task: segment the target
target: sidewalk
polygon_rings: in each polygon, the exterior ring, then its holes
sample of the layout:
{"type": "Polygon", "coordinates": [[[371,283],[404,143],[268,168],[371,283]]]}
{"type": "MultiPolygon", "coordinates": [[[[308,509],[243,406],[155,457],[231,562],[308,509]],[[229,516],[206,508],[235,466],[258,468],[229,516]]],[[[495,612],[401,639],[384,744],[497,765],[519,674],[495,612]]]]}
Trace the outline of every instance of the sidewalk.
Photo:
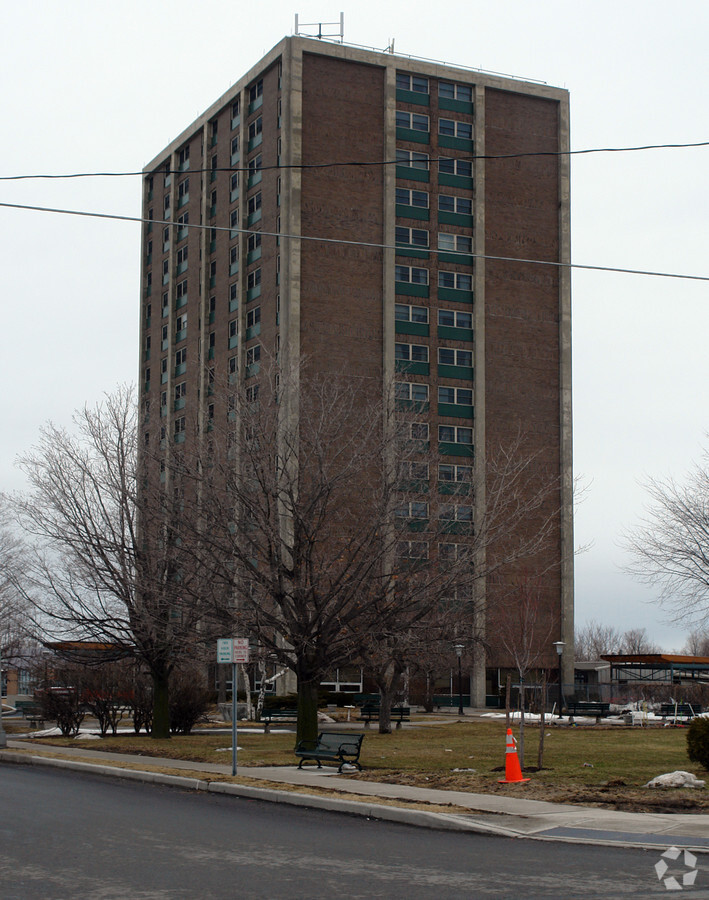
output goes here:
{"type": "Polygon", "coordinates": [[[0,762],[46,765],[119,777],[185,787],[342,812],[431,828],[610,846],[617,845],[651,848],[675,846],[709,854],[709,815],[633,813],[523,799],[523,786],[511,786],[510,796],[475,794],[459,791],[446,791],[368,781],[354,781],[337,774],[336,768],[258,767],[239,767],[238,778],[246,780],[255,779],[277,784],[336,792],[339,797],[326,797],[289,790],[210,780],[209,775],[231,776],[231,764],[212,764],[96,751],[86,747],[47,747],[24,741],[8,740],[8,748],[0,752],[0,762]],[[471,812],[434,812],[409,808],[412,803],[456,806],[471,812]],[[205,778],[185,777],[180,771],[201,772],[205,778]],[[402,806],[381,804],[377,800],[404,801],[402,806]],[[170,770],[174,775],[150,771],[151,767],[170,770]],[[120,764],[137,765],[141,770],[120,768],[120,764]]]}

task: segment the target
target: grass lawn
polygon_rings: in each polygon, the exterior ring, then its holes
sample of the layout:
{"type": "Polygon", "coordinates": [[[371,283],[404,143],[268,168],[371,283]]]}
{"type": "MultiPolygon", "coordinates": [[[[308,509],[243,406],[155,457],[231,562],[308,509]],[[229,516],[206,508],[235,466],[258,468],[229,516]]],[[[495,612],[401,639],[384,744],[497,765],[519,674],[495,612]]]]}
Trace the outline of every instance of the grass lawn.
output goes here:
{"type": "MultiPolygon", "coordinates": [[[[525,785],[499,785],[505,758],[505,729],[503,721],[469,721],[427,724],[424,717],[409,727],[381,736],[373,728],[365,733],[361,758],[365,771],[352,777],[474,792],[519,791],[529,798],[613,805],[617,807],[709,811],[707,791],[689,790],[662,792],[644,790],[642,786],[654,776],[681,768],[707,779],[709,774],[686,756],[686,729],[609,726],[570,727],[546,726],[544,768],[526,773],[533,779],[525,785]]],[[[71,745],[116,752],[229,764],[230,734],[201,734],[160,741],[144,736],[123,735],[86,743],[64,738],[42,738],[42,743],[71,745]]],[[[239,732],[239,766],[294,765],[294,733],[252,734],[239,732]]],[[[525,752],[527,768],[536,767],[539,727],[525,726],[525,752]]]]}

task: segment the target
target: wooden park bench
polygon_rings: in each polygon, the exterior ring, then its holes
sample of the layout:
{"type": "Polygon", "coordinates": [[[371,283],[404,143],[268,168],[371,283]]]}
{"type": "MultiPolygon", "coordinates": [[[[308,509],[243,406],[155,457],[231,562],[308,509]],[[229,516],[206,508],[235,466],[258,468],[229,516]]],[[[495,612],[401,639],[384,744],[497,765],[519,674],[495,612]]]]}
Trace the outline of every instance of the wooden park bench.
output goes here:
{"type": "MultiPolygon", "coordinates": [[[[365,722],[365,728],[368,728],[371,721],[378,721],[380,716],[380,703],[367,702],[361,708],[358,719],[365,722]]],[[[391,720],[396,722],[397,729],[400,728],[403,721],[410,721],[411,708],[408,706],[400,706],[391,707],[391,720]]]]}
{"type": "Polygon", "coordinates": [[[317,741],[305,740],[298,743],[295,750],[295,755],[301,758],[297,769],[302,768],[303,763],[307,760],[313,760],[317,762],[318,768],[322,768],[322,761],[328,762],[339,763],[338,772],[341,773],[344,765],[349,764],[356,766],[360,772],[362,768],[359,762],[361,747],[364,735],[362,734],[331,732],[320,732],[317,741]]]}
{"type": "Polygon", "coordinates": [[[297,722],[298,714],[297,709],[276,707],[268,709],[262,709],[260,719],[264,724],[264,733],[268,733],[268,729],[272,722],[297,722]]]}
{"type": "Polygon", "coordinates": [[[570,721],[573,721],[574,715],[585,716],[595,716],[597,725],[602,717],[608,716],[610,709],[610,703],[599,702],[595,701],[569,701],[566,706],[570,721]]]}
{"type": "Polygon", "coordinates": [[[673,718],[678,717],[692,718],[702,713],[702,706],[688,703],[662,703],[660,713],[663,719],[669,717],[673,718]]]}
{"type": "Polygon", "coordinates": [[[44,720],[41,707],[35,701],[27,701],[17,700],[14,705],[16,711],[21,713],[24,719],[28,721],[31,727],[36,728],[44,728],[44,720]]]}

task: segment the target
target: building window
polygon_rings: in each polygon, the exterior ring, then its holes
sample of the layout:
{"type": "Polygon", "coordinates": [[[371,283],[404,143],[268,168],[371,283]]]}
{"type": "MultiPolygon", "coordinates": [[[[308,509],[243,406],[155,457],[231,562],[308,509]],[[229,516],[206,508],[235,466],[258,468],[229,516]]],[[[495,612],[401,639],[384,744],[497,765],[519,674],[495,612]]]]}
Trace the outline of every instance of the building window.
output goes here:
{"type": "Polygon", "coordinates": [[[429,347],[426,345],[422,345],[403,343],[395,343],[395,359],[398,360],[429,363],[429,347]]]}
{"type": "Polygon", "coordinates": [[[238,356],[234,356],[229,359],[228,365],[229,375],[235,375],[238,371],[238,356]]]}
{"type": "Polygon", "coordinates": [[[254,103],[257,99],[263,95],[263,79],[259,79],[258,81],[249,88],[249,102],[254,103]]]}
{"type": "Polygon", "coordinates": [[[439,442],[448,443],[455,443],[468,445],[472,445],[473,441],[473,429],[468,427],[464,427],[445,425],[438,425],[438,438],[439,442]]]}
{"type": "Polygon", "coordinates": [[[416,131],[425,132],[429,132],[429,116],[398,110],[396,110],[396,127],[416,131]]]}
{"type": "Polygon", "coordinates": [[[439,121],[439,135],[454,137],[466,140],[472,140],[472,124],[455,120],[444,119],[442,117],[439,121]]]}
{"type": "Polygon", "coordinates": [[[423,285],[428,285],[428,280],[429,274],[427,269],[397,265],[395,268],[395,281],[423,285]]]}
{"type": "Polygon", "coordinates": [[[261,209],[262,203],[262,195],[260,191],[248,199],[247,209],[250,216],[261,209]]]}
{"type": "Polygon", "coordinates": [[[182,399],[186,396],[186,382],[182,382],[179,384],[175,385],[175,400],[176,402],[182,399]]]}
{"type": "Polygon", "coordinates": [[[261,233],[257,232],[249,235],[247,242],[247,249],[249,253],[253,253],[256,250],[261,246],[262,238],[261,233]]]}
{"type": "Polygon", "coordinates": [[[170,194],[166,194],[164,197],[164,208],[166,214],[169,211],[171,203],[170,194]]]}
{"type": "Polygon", "coordinates": [[[470,466],[447,464],[439,464],[438,471],[438,481],[463,483],[472,481],[472,467],[470,466]]]}
{"type": "Polygon", "coordinates": [[[234,283],[229,286],[229,298],[230,304],[237,302],[238,298],[238,283],[234,283]]]}
{"type": "Polygon", "coordinates": [[[209,298],[209,313],[211,314],[215,313],[216,309],[216,297],[213,296],[209,298]]]}
{"type": "Polygon", "coordinates": [[[465,215],[472,215],[472,200],[468,198],[459,197],[447,195],[439,195],[439,211],[444,212],[450,212],[465,215]]]}
{"type": "Polygon", "coordinates": [[[262,269],[258,268],[248,274],[247,279],[247,289],[251,290],[261,284],[261,270],[262,269]]]}
{"type": "Polygon", "coordinates": [[[230,189],[232,193],[237,192],[239,187],[239,172],[237,172],[232,174],[230,181],[230,189]]]}
{"type": "Polygon", "coordinates": [[[400,481],[410,482],[413,481],[428,481],[429,477],[429,468],[428,463],[415,461],[402,461],[399,465],[398,477],[400,481]]]}
{"type": "Polygon", "coordinates": [[[414,423],[410,423],[410,435],[412,440],[423,441],[428,441],[429,437],[429,425],[426,423],[414,423]]]}
{"type": "Polygon", "coordinates": [[[254,385],[246,389],[246,396],[247,402],[253,403],[258,399],[259,393],[259,385],[254,385]]]}
{"type": "Polygon", "coordinates": [[[447,252],[455,252],[467,254],[472,253],[472,237],[464,235],[454,234],[438,233],[438,249],[447,252]]]}
{"type": "Polygon", "coordinates": [[[230,267],[235,265],[239,259],[239,249],[238,244],[230,248],[230,267]]]}
{"type": "Polygon", "coordinates": [[[438,309],[438,324],[439,326],[460,328],[470,330],[472,329],[472,313],[466,312],[461,312],[445,309],[438,309]]]}
{"type": "Polygon", "coordinates": [[[182,299],[187,297],[187,279],[185,279],[178,283],[176,289],[176,295],[177,299],[182,299]]]}
{"type": "Polygon", "coordinates": [[[186,416],[175,417],[174,424],[174,432],[176,436],[185,432],[186,426],[186,416]]]}
{"type": "Polygon", "coordinates": [[[230,227],[232,230],[230,237],[232,238],[236,236],[235,232],[238,232],[239,226],[239,212],[238,207],[230,213],[230,227]]]}
{"type": "Polygon", "coordinates": [[[445,82],[440,81],[439,84],[439,97],[451,100],[456,100],[469,103],[472,102],[472,86],[445,82]]]}
{"type": "Polygon", "coordinates": [[[438,391],[438,403],[472,406],[473,402],[473,393],[472,389],[466,388],[449,387],[439,386],[438,391]]]}
{"type": "Polygon", "coordinates": [[[210,135],[213,142],[218,136],[218,119],[213,119],[210,124],[210,135]]]}
{"type": "Polygon", "coordinates": [[[448,158],[439,158],[439,172],[444,174],[455,175],[468,178],[472,178],[472,162],[468,160],[448,158]]]}
{"type": "Polygon", "coordinates": [[[428,503],[423,501],[409,501],[396,507],[395,515],[400,518],[407,518],[424,519],[428,518],[428,503]]]}
{"type": "Polygon", "coordinates": [[[438,347],[438,361],[440,365],[449,365],[472,368],[472,351],[461,349],[438,347]]]}
{"type": "Polygon", "coordinates": [[[402,246],[410,246],[422,248],[428,248],[429,244],[429,234],[427,230],[400,226],[396,226],[395,231],[395,236],[396,244],[402,246]]]}
{"type": "Polygon", "coordinates": [[[429,386],[426,384],[403,382],[397,382],[395,385],[395,400],[426,402],[429,400],[429,386]]]}
{"type": "Polygon", "coordinates": [[[261,308],[262,307],[258,306],[248,312],[246,316],[246,324],[247,328],[252,328],[261,321],[261,308]]]}
{"type": "MultiPolygon", "coordinates": [[[[186,332],[187,326],[187,314],[176,317],[176,333],[178,334],[184,331],[186,332]]],[[[183,337],[179,339],[184,339],[184,334],[183,337]]]]}
{"type": "Polygon", "coordinates": [[[216,332],[210,331],[208,337],[208,347],[211,351],[216,345],[216,332]]]}
{"type": "Polygon", "coordinates": [[[175,365],[179,366],[186,363],[187,348],[181,348],[175,352],[175,365]]]}
{"type": "Polygon", "coordinates": [[[189,164],[190,152],[190,147],[191,146],[187,145],[179,151],[178,156],[178,165],[180,169],[188,168],[189,164]]]}
{"type": "Polygon", "coordinates": [[[438,555],[440,560],[455,561],[459,561],[470,558],[472,554],[471,547],[467,544],[445,543],[439,543],[438,548],[438,555]]]}
{"type": "Polygon", "coordinates": [[[238,156],[240,149],[240,136],[236,135],[231,142],[231,156],[238,156]]]}
{"type": "Polygon", "coordinates": [[[439,270],[438,277],[438,287],[447,288],[465,291],[472,291],[472,275],[463,273],[444,271],[439,270]]]}
{"type": "Polygon", "coordinates": [[[396,72],[396,89],[409,91],[418,93],[429,94],[429,84],[428,79],[422,76],[409,74],[402,72],[396,72]]]}
{"type": "Polygon", "coordinates": [[[189,178],[185,178],[178,186],[178,200],[186,201],[189,197],[189,178]]]}
{"type": "Polygon", "coordinates": [[[428,324],[429,318],[429,311],[427,307],[413,306],[397,303],[395,306],[395,320],[399,321],[412,322],[424,324],[428,324]]]}
{"type": "Polygon", "coordinates": [[[261,345],[256,345],[252,347],[247,349],[246,354],[246,362],[247,366],[251,366],[259,361],[261,356],[261,345]]]}
{"type": "Polygon", "coordinates": [[[229,338],[232,339],[236,337],[238,333],[238,321],[239,320],[235,319],[231,321],[230,320],[228,328],[229,334],[229,338]]]}
{"type": "Polygon", "coordinates": [[[396,204],[415,207],[425,209],[429,209],[429,194],[424,191],[396,187],[396,204]]]}
{"type": "Polygon", "coordinates": [[[396,165],[410,167],[416,169],[428,170],[429,166],[429,158],[428,154],[402,149],[396,149],[396,165]]]}
{"type": "Polygon", "coordinates": [[[262,169],[262,154],[258,154],[258,155],[249,161],[248,166],[249,177],[253,177],[258,172],[262,169]]]}
{"type": "Polygon", "coordinates": [[[177,263],[178,267],[181,265],[186,265],[188,257],[188,247],[186,246],[179,249],[177,253],[177,263]]]}
{"type": "Polygon", "coordinates": [[[439,514],[439,519],[446,521],[455,521],[468,523],[472,521],[472,506],[455,504],[444,504],[440,507],[439,514]]]}
{"type": "Polygon", "coordinates": [[[232,107],[231,112],[232,118],[237,118],[240,114],[240,97],[237,97],[232,103],[232,107]]]}
{"type": "Polygon", "coordinates": [[[396,555],[398,559],[405,560],[411,560],[428,559],[428,542],[424,541],[398,541],[396,547],[396,555]]]}
{"type": "Polygon", "coordinates": [[[248,131],[248,135],[249,141],[255,140],[258,136],[262,134],[262,117],[260,116],[249,124],[248,131]]]}

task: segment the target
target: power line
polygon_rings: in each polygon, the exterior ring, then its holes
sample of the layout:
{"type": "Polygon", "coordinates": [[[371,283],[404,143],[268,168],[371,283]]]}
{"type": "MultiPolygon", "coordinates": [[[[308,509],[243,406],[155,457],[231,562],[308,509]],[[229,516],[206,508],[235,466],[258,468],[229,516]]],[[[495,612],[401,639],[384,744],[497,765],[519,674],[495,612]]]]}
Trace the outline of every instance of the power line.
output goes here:
{"type": "MultiPolygon", "coordinates": [[[[514,159],[530,157],[555,157],[585,155],[600,153],[619,153],[666,149],[689,149],[709,146],[709,141],[696,142],[652,144],[623,147],[603,147],[564,151],[535,151],[505,154],[484,154],[454,157],[455,159],[470,162],[514,159]]],[[[44,173],[0,176],[0,181],[43,180],[56,180],[101,177],[131,177],[144,176],[146,172],[142,171],[60,173],[56,174],[44,173]]],[[[350,161],[306,164],[278,164],[261,167],[261,171],[280,170],[301,170],[355,167],[382,167],[396,164],[401,161],[394,160],[350,161]]],[[[156,174],[173,174],[177,175],[202,174],[214,172],[249,172],[248,167],[221,167],[197,169],[167,169],[159,167],[152,171],[156,174]]],[[[453,157],[431,157],[429,161],[434,162],[453,157]]]]}
{"type": "MultiPolygon", "coordinates": [[[[29,205],[0,202],[0,208],[17,209],[82,217],[105,219],[202,230],[209,230],[247,234],[257,234],[278,238],[323,243],[364,247],[380,250],[395,250],[403,248],[383,243],[359,241],[258,230],[227,226],[215,226],[204,224],[182,224],[169,220],[148,219],[141,217],[29,205]]],[[[416,249],[431,254],[445,253],[449,255],[455,254],[464,257],[484,260],[512,262],[553,267],[559,269],[579,269],[583,270],[679,279],[705,282],[709,282],[709,276],[636,269],[565,262],[501,256],[417,247],[416,249]]]]}

